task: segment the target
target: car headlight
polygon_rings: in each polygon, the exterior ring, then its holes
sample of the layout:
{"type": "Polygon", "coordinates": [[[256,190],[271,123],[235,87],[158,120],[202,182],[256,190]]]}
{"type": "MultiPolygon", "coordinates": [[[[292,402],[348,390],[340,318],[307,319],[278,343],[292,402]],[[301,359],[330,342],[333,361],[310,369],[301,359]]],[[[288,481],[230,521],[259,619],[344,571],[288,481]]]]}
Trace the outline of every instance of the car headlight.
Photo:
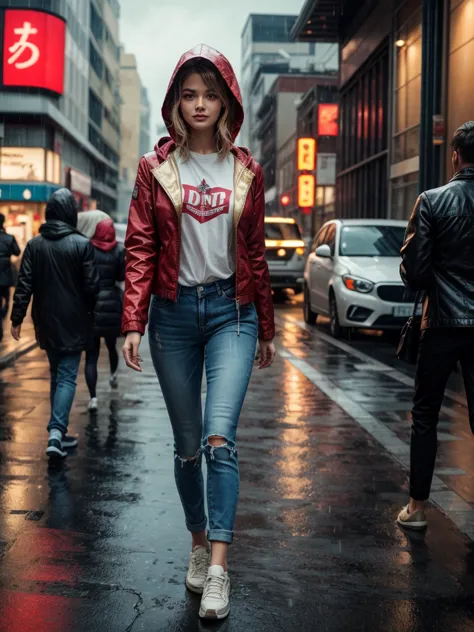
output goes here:
{"type": "Polygon", "coordinates": [[[374,287],[374,283],[362,278],[355,277],[351,275],[344,275],[343,280],[345,287],[350,290],[362,293],[370,293],[374,287]]]}

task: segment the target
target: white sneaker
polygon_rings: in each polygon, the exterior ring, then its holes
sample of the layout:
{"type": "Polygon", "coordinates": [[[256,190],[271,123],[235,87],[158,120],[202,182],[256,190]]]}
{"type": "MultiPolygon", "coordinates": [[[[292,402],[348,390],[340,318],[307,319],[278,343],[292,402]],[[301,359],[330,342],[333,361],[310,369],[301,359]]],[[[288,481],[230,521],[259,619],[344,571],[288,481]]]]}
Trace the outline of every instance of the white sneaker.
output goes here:
{"type": "Polygon", "coordinates": [[[110,376],[109,381],[110,387],[113,389],[117,389],[118,385],[118,380],[117,373],[115,373],[110,376]]]}
{"type": "Polygon", "coordinates": [[[98,402],[96,397],[92,398],[91,397],[90,403],[89,401],[88,408],[89,412],[97,412],[98,408],[98,402]]]}
{"type": "Polygon", "coordinates": [[[190,556],[189,566],[186,578],[186,585],[189,590],[195,593],[202,594],[208,572],[210,560],[210,553],[205,546],[195,546],[190,556]]]}
{"type": "Polygon", "coordinates": [[[203,592],[202,598],[199,611],[199,617],[207,619],[222,619],[228,616],[230,609],[229,601],[230,589],[230,581],[227,571],[226,573],[221,565],[212,565],[209,569],[203,592]]]}

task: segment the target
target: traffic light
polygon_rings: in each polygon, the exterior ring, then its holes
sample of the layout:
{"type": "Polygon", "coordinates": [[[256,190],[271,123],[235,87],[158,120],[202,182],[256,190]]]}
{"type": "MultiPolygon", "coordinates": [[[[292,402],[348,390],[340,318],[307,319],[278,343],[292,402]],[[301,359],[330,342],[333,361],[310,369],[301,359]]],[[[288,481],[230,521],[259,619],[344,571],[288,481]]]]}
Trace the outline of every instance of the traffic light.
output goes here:
{"type": "Polygon", "coordinates": [[[290,201],[290,196],[285,194],[281,196],[280,201],[282,206],[285,207],[289,205],[290,201]]]}

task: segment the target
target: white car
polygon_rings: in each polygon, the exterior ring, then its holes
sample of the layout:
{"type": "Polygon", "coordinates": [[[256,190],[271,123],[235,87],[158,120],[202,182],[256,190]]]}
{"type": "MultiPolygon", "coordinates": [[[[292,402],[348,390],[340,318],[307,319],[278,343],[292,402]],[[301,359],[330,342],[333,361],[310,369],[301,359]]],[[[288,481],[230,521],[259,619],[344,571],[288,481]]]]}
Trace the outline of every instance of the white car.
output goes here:
{"type": "Polygon", "coordinates": [[[304,317],[307,324],[314,324],[318,314],[330,317],[330,332],[336,337],[341,337],[351,328],[374,329],[396,329],[402,327],[413,310],[414,296],[402,283],[399,272],[400,252],[406,228],[406,222],[394,220],[365,220],[336,220],[326,223],[316,235],[306,264],[304,276],[304,317]]]}

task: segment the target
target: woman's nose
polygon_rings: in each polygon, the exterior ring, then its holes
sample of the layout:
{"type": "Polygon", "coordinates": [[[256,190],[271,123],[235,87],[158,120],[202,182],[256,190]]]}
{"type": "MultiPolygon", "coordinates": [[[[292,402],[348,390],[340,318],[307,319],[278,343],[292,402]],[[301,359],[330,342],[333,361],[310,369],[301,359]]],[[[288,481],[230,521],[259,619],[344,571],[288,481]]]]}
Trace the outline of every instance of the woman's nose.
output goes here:
{"type": "Polygon", "coordinates": [[[199,109],[203,109],[204,107],[204,101],[203,97],[198,97],[197,99],[196,108],[199,109]]]}

